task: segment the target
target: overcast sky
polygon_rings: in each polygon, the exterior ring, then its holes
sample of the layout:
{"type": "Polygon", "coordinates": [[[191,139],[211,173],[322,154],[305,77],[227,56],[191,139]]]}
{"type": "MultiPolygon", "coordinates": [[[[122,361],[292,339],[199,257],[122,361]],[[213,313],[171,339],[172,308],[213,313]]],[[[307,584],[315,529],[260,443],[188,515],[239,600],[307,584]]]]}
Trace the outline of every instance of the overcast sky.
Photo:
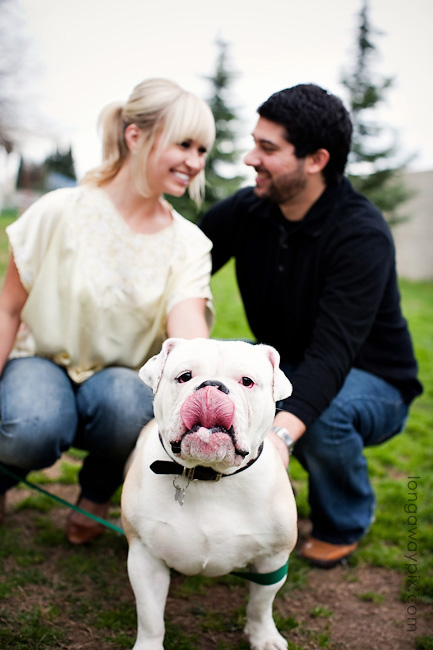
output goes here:
{"type": "MultiPolygon", "coordinates": [[[[219,36],[229,43],[230,66],[239,74],[232,87],[232,102],[242,120],[243,135],[248,136],[254,125],[256,107],[273,92],[298,83],[314,82],[346,99],[340,80],[343,69],[353,62],[357,19],[362,0],[170,0],[20,0],[27,31],[31,38],[34,67],[37,72],[33,81],[37,107],[51,125],[54,142],[72,145],[78,176],[100,161],[100,144],[96,131],[96,121],[101,108],[112,100],[125,100],[134,86],[145,78],[164,75],[205,98],[209,95],[209,85],[205,77],[213,73],[217,54],[216,40],[219,36]]],[[[433,22],[433,2],[429,0],[413,0],[409,3],[392,0],[370,0],[371,23],[383,33],[374,39],[380,54],[376,70],[381,74],[395,77],[395,83],[380,114],[382,120],[396,129],[403,152],[418,155],[411,165],[413,169],[433,169],[432,84],[433,40],[430,35],[433,22]]],[[[39,144],[34,140],[28,148],[28,154],[37,153],[39,144]]]]}

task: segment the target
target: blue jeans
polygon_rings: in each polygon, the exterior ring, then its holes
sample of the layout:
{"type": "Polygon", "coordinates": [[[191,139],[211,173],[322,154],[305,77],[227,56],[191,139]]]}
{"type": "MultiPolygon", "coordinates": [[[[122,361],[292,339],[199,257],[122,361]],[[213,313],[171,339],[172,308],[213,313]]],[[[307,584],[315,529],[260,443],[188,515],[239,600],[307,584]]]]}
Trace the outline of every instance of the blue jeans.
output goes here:
{"type": "MultiPolygon", "coordinates": [[[[123,470],[125,462],[134,446],[140,430],[153,416],[153,393],[140,379],[135,371],[122,367],[110,367],[102,370],[80,384],[74,383],[64,369],[50,360],[39,357],[25,357],[11,360],[6,364],[0,382],[0,462],[22,478],[30,471],[50,466],[60,457],[61,453],[73,446],[89,452],[84,461],[79,476],[83,496],[97,503],[105,503],[123,481],[123,470]]],[[[18,482],[0,471],[0,495],[18,482]]]]}
{"type": "MultiPolygon", "coordinates": [[[[378,377],[362,370],[351,369],[341,389],[329,406],[311,426],[295,445],[294,454],[308,473],[310,516],[313,525],[312,534],[316,539],[335,544],[350,544],[358,540],[366,533],[374,518],[375,502],[374,493],[369,480],[367,462],[363,454],[364,446],[378,445],[403,430],[407,417],[408,409],[399,390],[378,377]]],[[[289,379],[295,370],[291,365],[281,363],[281,367],[289,379]]]]}

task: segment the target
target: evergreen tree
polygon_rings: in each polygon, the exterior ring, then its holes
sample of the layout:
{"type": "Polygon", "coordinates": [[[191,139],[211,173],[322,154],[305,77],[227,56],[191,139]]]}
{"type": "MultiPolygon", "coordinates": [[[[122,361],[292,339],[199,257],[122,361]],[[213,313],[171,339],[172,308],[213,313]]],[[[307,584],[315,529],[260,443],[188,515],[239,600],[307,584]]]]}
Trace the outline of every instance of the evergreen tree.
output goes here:
{"type": "Polygon", "coordinates": [[[45,192],[58,187],[62,186],[62,181],[56,180],[53,188],[50,179],[50,174],[58,174],[73,181],[76,181],[75,167],[71,147],[63,154],[58,148],[55,153],[51,154],[41,163],[26,162],[21,155],[20,163],[17,175],[16,185],[17,189],[25,189],[40,192],[45,192]]]}
{"type": "Polygon", "coordinates": [[[45,169],[43,164],[27,163],[21,155],[20,162],[16,180],[16,188],[20,190],[29,190],[41,193],[45,191],[45,169]]]}
{"type": "MultiPolygon", "coordinates": [[[[234,193],[242,183],[243,177],[238,174],[235,166],[240,157],[240,152],[237,147],[238,121],[234,108],[230,106],[229,94],[232,83],[236,75],[229,69],[227,52],[228,44],[219,39],[216,44],[219,50],[214,74],[207,78],[211,86],[210,96],[208,103],[212,111],[216,125],[216,136],[214,145],[207,158],[206,165],[206,194],[200,211],[204,212],[216,202],[234,193]]],[[[186,196],[179,198],[169,197],[170,203],[184,216],[193,221],[198,221],[198,210],[194,203],[186,196]]]]}
{"type": "Polygon", "coordinates": [[[72,180],[76,180],[76,175],[71,146],[67,151],[63,153],[57,148],[56,152],[50,155],[45,159],[44,164],[47,173],[54,172],[62,175],[72,180]]]}
{"type": "Polygon", "coordinates": [[[237,146],[237,137],[239,129],[239,121],[230,103],[229,96],[231,86],[236,76],[234,72],[230,70],[228,63],[228,43],[218,39],[217,44],[219,51],[215,73],[209,80],[211,87],[211,95],[208,102],[214,116],[216,125],[216,137],[214,146],[208,157],[206,170],[207,188],[204,206],[204,210],[208,209],[216,202],[234,193],[240,186],[244,179],[237,171],[236,166],[239,161],[241,154],[237,146]]]}
{"type": "Polygon", "coordinates": [[[20,161],[17,174],[16,183],[16,189],[20,189],[25,187],[25,176],[26,172],[24,160],[22,154],[20,157],[20,161]]]}
{"type": "Polygon", "coordinates": [[[397,208],[412,195],[401,180],[405,164],[396,160],[397,149],[395,136],[372,117],[372,113],[385,98],[388,90],[392,87],[393,79],[389,77],[381,77],[373,72],[374,61],[377,56],[377,49],[373,42],[372,35],[381,33],[371,27],[368,12],[368,1],[364,0],[359,15],[359,24],[356,43],[357,47],[356,58],[352,71],[343,73],[342,82],[349,94],[349,106],[353,124],[352,149],[349,159],[349,177],[355,188],[366,196],[379,207],[390,223],[393,224],[403,219],[397,215],[397,208]]]}

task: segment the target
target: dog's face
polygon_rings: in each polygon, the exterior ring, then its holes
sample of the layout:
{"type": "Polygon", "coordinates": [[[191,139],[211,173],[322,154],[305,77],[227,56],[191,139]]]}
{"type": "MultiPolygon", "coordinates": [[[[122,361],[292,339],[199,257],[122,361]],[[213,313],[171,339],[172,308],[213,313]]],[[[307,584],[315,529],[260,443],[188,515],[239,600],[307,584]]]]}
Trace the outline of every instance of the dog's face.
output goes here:
{"type": "Polygon", "coordinates": [[[164,445],[169,452],[189,466],[200,464],[212,466],[218,471],[239,467],[255,456],[275,416],[275,402],[290,395],[292,389],[291,384],[279,368],[279,356],[276,350],[270,346],[250,344],[238,341],[221,341],[202,339],[168,339],[163,345],[161,352],[146,363],[139,373],[142,380],[153,389],[155,396],[154,411],[164,445]]]}

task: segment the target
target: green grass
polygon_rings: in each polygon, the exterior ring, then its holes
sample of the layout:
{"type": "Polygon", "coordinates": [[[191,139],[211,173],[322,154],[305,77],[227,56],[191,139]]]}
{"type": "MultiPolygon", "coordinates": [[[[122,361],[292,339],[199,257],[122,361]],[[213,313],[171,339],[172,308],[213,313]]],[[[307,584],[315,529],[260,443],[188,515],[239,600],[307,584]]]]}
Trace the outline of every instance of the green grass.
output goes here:
{"type": "Polygon", "coordinates": [[[431,327],[433,306],[433,284],[402,282],[401,286],[404,311],[409,322],[420,370],[420,377],[424,387],[424,394],[413,404],[405,431],[384,445],[366,450],[373,484],[376,492],[378,505],[376,520],[362,546],[359,557],[377,566],[385,566],[405,571],[405,563],[416,563],[418,579],[417,584],[418,597],[427,602],[433,602],[433,503],[431,496],[433,489],[432,433],[433,429],[433,331],[431,327]],[[410,560],[403,557],[415,551],[410,560]],[[420,477],[415,480],[409,477],[420,477]]]}
{"type": "Polygon", "coordinates": [[[371,602],[376,604],[380,604],[384,602],[385,600],[385,596],[381,594],[374,592],[366,592],[361,594],[357,594],[357,597],[362,601],[367,602],[371,602]]]}
{"type": "Polygon", "coordinates": [[[58,645],[64,637],[63,631],[52,626],[52,622],[55,618],[55,610],[42,611],[39,607],[34,607],[31,611],[21,613],[16,617],[20,628],[20,634],[18,639],[15,632],[13,623],[8,616],[2,616],[2,611],[0,611],[0,625],[2,629],[0,633],[0,637],[2,644],[1,648],[19,650],[46,649],[50,648],[65,647],[58,645]]]}
{"type": "Polygon", "coordinates": [[[214,327],[212,333],[212,338],[229,339],[238,339],[255,340],[249,327],[235,278],[235,272],[233,260],[212,277],[211,285],[217,315],[214,327]]]}
{"type": "Polygon", "coordinates": [[[333,612],[327,608],[321,606],[317,606],[311,610],[310,615],[315,618],[328,618],[332,616],[333,612]]]}

